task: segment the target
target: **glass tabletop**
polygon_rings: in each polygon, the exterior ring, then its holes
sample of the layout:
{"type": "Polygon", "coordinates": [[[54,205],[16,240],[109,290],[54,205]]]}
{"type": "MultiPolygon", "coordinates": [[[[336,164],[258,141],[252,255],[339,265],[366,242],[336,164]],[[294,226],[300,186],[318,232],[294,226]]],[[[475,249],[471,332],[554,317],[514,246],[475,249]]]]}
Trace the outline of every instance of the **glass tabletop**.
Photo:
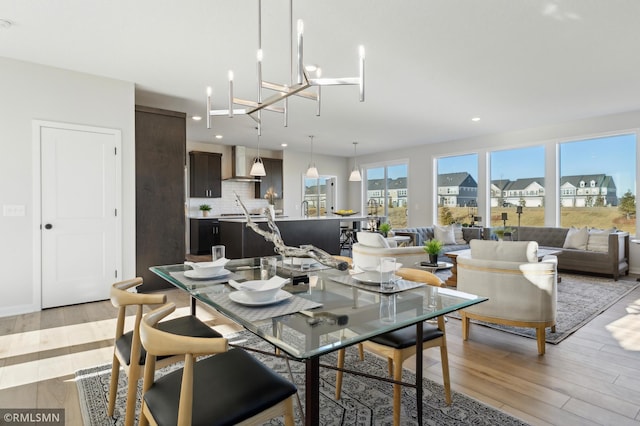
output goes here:
{"type": "Polygon", "coordinates": [[[277,271],[279,276],[292,278],[283,288],[286,294],[274,304],[252,306],[236,303],[239,298],[229,294],[237,291],[227,283],[231,279],[238,281],[260,279],[259,258],[231,260],[225,267],[229,274],[218,279],[202,280],[189,279],[183,274],[192,268],[181,264],[150,267],[150,270],[203,303],[213,308],[297,359],[309,359],[369,339],[377,335],[446,314],[487,300],[483,297],[446,288],[436,288],[428,285],[406,286],[394,293],[381,293],[377,284],[365,285],[349,272],[329,268],[300,272],[291,270],[279,259],[277,271]]]}

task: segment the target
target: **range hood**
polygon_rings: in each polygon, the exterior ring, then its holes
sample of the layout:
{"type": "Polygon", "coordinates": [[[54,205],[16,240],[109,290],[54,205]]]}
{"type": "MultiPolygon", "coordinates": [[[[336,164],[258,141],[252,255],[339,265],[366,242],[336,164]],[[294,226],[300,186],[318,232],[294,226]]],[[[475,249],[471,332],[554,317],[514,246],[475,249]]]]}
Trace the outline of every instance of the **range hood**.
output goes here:
{"type": "Polygon", "coordinates": [[[232,149],[232,177],[225,179],[225,181],[246,182],[261,182],[260,177],[250,176],[247,169],[248,165],[252,163],[252,159],[247,159],[246,151],[246,147],[242,146],[234,146],[232,149]]]}

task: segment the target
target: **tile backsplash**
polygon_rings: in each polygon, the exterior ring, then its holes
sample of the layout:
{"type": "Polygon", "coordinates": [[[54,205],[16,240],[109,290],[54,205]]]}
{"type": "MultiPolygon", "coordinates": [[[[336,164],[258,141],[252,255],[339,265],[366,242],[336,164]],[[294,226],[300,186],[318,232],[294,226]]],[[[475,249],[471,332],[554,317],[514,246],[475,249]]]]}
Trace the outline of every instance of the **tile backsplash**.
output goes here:
{"type": "Polygon", "coordinates": [[[268,205],[267,200],[255,198],[255,184],[250,182],[222,181],[222,198],[189,198],[189,211],[188,213],[190,217],[196,217],[200,216],[199,206],[202,204],[209,204],[212,208],[210,215],[213,216],[222,214],[232,213],[243,214],[242,210],[235,197],[234,192],[238,195],[249,211],[251,213],[259,211],[268,205]]]}

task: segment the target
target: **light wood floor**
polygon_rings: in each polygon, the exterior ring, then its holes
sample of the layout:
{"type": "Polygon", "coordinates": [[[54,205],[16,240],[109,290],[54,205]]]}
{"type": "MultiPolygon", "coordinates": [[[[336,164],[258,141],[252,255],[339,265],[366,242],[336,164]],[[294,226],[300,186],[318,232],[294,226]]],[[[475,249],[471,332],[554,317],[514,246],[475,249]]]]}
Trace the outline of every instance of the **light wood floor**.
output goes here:
{"type": "MultiPolygon", "coordinates": [[[[447,324],[450,369],[453,389],[536,425],[640,425],[640,289],[637,289],[559,345],[547,345],[547,354],[541,357],[537,355],[535,340],[520,337],[479,326],[472,326],[470,340],[462,343],[460,321],[451,318],[447,324]]],[[[115,309],[107,301],[45,310],[38,313],[0,318],[0,408],[66,408],[67,425],[82,424],[73,372],[79,369],[111,362],[115,309]]],[[[425,353],[425,376],[441,382],[439,351],[431,350],[425,353]]],[[[223,333],[238,329],[234,324],[199,307],[198,314],[223,333]]],[[[187,313],[188,298],[176,290],[167,290],[168,297],[180,307],[178,315],[187,313]]],[[[410,359],[405,366],[412,368],[415,359],[410,359]]]]}

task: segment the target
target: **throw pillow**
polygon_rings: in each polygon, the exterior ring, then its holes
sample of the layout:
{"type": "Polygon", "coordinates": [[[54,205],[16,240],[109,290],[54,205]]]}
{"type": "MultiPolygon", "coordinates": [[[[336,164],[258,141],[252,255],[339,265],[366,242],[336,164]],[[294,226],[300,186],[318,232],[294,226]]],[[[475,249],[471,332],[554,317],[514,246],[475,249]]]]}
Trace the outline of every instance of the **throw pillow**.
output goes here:
{"type": "Polygon", "coordinates": [[[357,232],[357,238],[358,242],[365,246],[381,248],[389,248],[388,241],[380,234],[373,232],[357,232]]]}
{"type": "Polygon", "coordinates": [[[587,250],[587,244],[589,236],[589,233],[586,227],[580,228],[571,227],[568,231],[565,240],[563,248],[570,248],[583,250],[587,250]]]}
{"type": "Polygon", "coordinates": [[[440,241],[445,245],[455,245],[456,241],[454,233],[454,230],[452,226],[443,226],[433,225],[434,233],[434,238],[440,241]]]}
{"type": "Polygon", "coordinates": [[[590,251],[608,253],[608,244],[609,234],[615,231],[612,229],[607,230],[593,229],[588,230],[588,239],[586,247],[586,250],[590,251]]]}
{"type": "Polygon", "coordinates": [[[455,243],[459,245],[463,245],[467,244],[467,242],[464,238],[463,234],[462,225],[460,224],[456,224],[452,225],[454,231],[455,243]]]}

